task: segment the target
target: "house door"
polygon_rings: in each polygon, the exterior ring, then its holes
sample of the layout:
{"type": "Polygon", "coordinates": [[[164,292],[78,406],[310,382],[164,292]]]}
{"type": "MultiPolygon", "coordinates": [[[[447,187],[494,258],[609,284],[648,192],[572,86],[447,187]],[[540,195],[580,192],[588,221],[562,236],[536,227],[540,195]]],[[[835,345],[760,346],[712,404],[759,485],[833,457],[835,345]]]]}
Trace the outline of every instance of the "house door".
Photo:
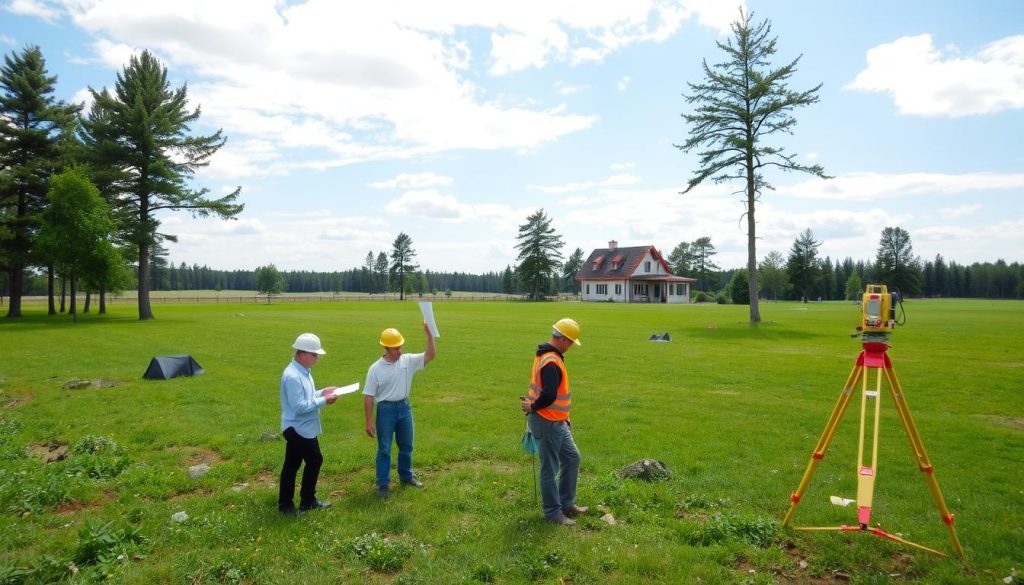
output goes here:
{"type": "Polygon", "coordinates": [[[661,288],[660,284],[655,284],[653,288],[653,299],[660,302],[664,301],[664,300],[661,294],[661,288]]]}

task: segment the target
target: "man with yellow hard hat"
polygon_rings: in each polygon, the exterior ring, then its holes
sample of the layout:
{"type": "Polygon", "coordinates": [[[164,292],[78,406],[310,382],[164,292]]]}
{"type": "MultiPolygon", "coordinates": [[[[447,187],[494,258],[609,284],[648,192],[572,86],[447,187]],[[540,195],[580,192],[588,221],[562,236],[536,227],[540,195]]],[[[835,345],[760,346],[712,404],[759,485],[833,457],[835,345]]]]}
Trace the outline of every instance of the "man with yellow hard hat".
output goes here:
{"type": "Polygon", "coordinates": [[[547,521],[566,526],[576,524],[572,517],[588,512],[588,508],[576,504],[577,480],[581,457],[572,437],[570,420],[571,396],[568,376],[563,355],[574,345],[580,345],[580,325],[574,319],[564,318],[553,324],[550,342],[537,346],[528,395],[521,398],[521,408],[527,416],[530,432],[538,442],[540,458],[540,482],[544,517],[547,521]]]}
{"type": "Polygon", "coordinates": [[[424,323],[427,347],[424,353],[412,354],[402,354],[402,348],[405,341],[398,329],[388,328],[381,333],[379,343],[384,349],[383,355],[369,367],[363,393],[367,436],[377,438],[376,469],[377,495],[382,498],[389,497],[392,440],[398,444],[397,472],[401,483],[418,489],[424,486],[412,472],[412,457],[414,430],[413,417],[409,398],[413,376],[435,358],[436,351],[434,339],[428,324],[424,323]],[[373,415],[375,402],[377,414],[375,422],[373,415]]]}

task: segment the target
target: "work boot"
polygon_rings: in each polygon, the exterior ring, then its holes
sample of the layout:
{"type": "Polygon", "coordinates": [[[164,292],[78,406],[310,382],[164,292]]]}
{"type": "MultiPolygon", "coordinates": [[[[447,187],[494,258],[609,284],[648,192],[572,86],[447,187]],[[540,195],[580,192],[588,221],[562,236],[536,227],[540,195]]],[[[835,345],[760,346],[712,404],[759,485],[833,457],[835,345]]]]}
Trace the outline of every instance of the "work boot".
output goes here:
{"type": "Polygon", "coordinates": [[[287,506],[279,507],[279,511],[282,515],[290,517],[296,517],[299,515],[299,511],[293,505],[287,506]]]}
{"type": "Polygon", "coordinates": [[[401,484],[409,486],[416,488],[423,488],[424,484],[418,480],[415,476],[413,476],[407,479],[401,479],[400,482],[401,484]]]}
{"type": "Polygon", "coordinates": [[[575,517],[579,515],[584,515],[589,511],[589,507],[583,506],[572,505],[570,506],[563,506],[562,511],[565,516],[571,517],[575,517]]]}
{"type": "Polygon", "coordinates": [[[376,495],[381,499],[386,499],[390,496],[389,485],[378,485],[376,491],[376,495]]]}
{"type": "Polygon", "coordinates": [[[572,519],[561,513],[556,515],[546,516],[544,518],[546,521],[564,526],[572,526],[576,524],[575,520],[572,519]]]}
{"type": "Polygon", "coordinates": [[[316,500],[314,502],[307,504],[300,504],[299,509],[301,511],[319,510],[323,510],[331,508],[332,504],[328,502],[316,500]]]}

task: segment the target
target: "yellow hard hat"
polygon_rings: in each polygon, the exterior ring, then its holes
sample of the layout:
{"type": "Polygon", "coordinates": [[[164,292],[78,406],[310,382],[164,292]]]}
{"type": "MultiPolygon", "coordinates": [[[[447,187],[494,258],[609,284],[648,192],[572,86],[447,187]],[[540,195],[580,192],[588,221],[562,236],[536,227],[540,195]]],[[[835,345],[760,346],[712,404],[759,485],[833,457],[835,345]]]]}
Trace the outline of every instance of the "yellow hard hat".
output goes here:
{"type": "Polygon", "coordinates": [[[394,328],[388,328],[381,333],[379,342],[382,347],[399,347],[405,344],[404,338],[398,330],[394,328]]]}
{"type": "Polygon", "coordinates": [[[573,341],[577,346],[582,345],[579,339],[580,333],[580,326],[576,321],[570,318],[562,318],[553,325],[553,329],[561,335],[573,341]]]}

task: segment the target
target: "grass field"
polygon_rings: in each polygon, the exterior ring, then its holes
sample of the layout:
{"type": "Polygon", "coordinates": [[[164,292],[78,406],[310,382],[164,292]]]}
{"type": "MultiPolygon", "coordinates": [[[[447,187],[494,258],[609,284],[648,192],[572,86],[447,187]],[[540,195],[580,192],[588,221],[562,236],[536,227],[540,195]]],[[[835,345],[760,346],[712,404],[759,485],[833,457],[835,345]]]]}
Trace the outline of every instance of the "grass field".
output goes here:
{"type": "MultiPolygon", "coordinates": [[[[413,353],[424,346],[415,302],[155,305],[156,321],[138,322],[134,305],[113,305],[108,316],[84,315],[76,326],[33,305],[20,321],[0,321],[0,582],[237,583],[980,583],[1024,582],[1024,521],[1024,303],[953,300],[907,302],[908,323],[893,334],[892,360],[966,552],[965,558],[943,558],[862,533],[807,533],[779,525],[861,345],[850,334],[860,312],[852,303],[765,303],[760,326],[746,324],[746,306],[547,303],[434,303],[441,335],[437,360],[415,378],[412,397],[416,421],[415,470],[428,487],[421,491],[397,488],[386,503],[374,497],[374,441],[364,434],[361,396],[347,396],[322,411],[324,464],[318,494],[334,503],[333,509],[290,519],[276,513],[277,481],[284,441],[260,438],[279,431],[278,381],[297,333],[315,331],[329,352],[312,371],[319,387],[360,382],[378,353],[377,334],[388,325],[401,328],[413,353]],[[542,522],[531,479],[531,460],[518,446],[524,423],[516,398],[526,389],[533,350],[563,315],[581,322],[583,346],[566,355],[573,388],[574,434],[583,456],[579,503],[607,509],[619,523],[609,526],[594,513],[569,530],[542,522]],[[190,352],[207,371],[201,376],[156,382],[140,380],[151,356],[190,352]],[[619,479],[614,471],[643,457],[662,460],[674,475],[656,484],[619,479]],[[113,387],[63,390],[72,377],[110,381],[113,387]],[[202,462],[211,473],[191,480],[187,468],[202,462]],[[668,331],[671,343],[649,343],[649,335],[668,331]]],[[[889,399],[884,398],[873,523],[915,542],[950,553],[949,538],[889,399]]],[[[855,524],[856,510],[829,505],[829,495],[854,498],[859,398],[855,399],[796,513],[794,524],[804,526],[855,524]]]]}

